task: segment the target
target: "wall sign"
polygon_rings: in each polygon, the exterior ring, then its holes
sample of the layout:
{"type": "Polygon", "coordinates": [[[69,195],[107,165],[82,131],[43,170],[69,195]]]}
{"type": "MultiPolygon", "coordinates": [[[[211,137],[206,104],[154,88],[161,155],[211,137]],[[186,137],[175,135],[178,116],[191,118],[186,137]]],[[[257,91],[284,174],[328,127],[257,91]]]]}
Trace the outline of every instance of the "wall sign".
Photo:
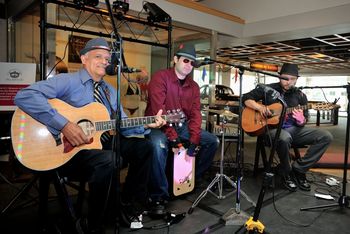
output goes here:
{"type": "Polygon", "coordinates": [[[35,82],[36,74],[36,64],[26,63],[0,63],[0,111],[9,111],[17,109],[14,103],[14,98],[17,93],[20,89],[24,88],[35,82]]]}

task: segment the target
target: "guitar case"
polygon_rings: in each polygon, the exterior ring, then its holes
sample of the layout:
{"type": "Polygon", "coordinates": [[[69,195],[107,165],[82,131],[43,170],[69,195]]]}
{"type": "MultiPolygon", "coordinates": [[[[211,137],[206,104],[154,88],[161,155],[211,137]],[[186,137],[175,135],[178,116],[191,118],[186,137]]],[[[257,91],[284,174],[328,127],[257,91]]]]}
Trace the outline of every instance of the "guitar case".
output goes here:
{"type": "Polygon", "coordinates": [[[190,192],[194,189],[195,181],[195,157],[189,157],[189,161],[185,161],[186,149],[180,150],[179,153],[174,153],[170,148],[169,153],[167,160],[167,173],[169,188],[169,193],[171,197],[175,196],[179,196],[190,192]]]}

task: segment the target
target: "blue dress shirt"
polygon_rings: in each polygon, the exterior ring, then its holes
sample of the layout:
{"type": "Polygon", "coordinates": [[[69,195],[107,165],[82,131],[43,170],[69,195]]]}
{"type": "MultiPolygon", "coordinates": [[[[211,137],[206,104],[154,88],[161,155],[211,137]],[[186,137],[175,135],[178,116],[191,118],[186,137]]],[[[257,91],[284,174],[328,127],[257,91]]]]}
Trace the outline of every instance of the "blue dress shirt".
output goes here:
{"type": "MultiPolygon", "coordinates": [[[[62,73],[46,80],[37,82],[19,91],[14,100],[16,105],[39,122],[43,123],[53,135],[59,135],[63,127],[67,124],[68,120],[54,109],[50,105],[47,100],[55,98],[59,99],[74,107],[78,108],[86,105],[94,101],[93,90],[94,92],[93,81],[90,75],[84,68],[75,73],[62,73]]],[[[117,93],[113,86],[101,79],[101,86],[103,90],[108,90],[109,96],[109,102],[104,91],[102,94],[102,99],[111,117],[116,112],[117,108],[116,97],[117,99],[117,93]]],[[[149,134],[150,129],[145,130],[143,126],[140,127],[124,128],[120,132],[125,136],[149,134]]],[[[120,104],[121,118],[128,118],[120,104]]]]}

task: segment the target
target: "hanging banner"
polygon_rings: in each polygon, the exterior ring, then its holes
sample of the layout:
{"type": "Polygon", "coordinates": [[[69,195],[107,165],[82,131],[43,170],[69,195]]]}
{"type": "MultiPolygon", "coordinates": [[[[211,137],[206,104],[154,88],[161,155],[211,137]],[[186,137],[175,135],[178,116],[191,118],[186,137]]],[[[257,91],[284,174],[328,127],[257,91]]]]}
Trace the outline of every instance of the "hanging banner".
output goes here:
{"type": "Polygon", "coordinates": [[[35,82],[36,74],[36,64],[28,63],[0,63],[0,111],[11,111],[16,109],[14,102],[14,98],[17,93],[20,89],[24,88],[35,82]]]}

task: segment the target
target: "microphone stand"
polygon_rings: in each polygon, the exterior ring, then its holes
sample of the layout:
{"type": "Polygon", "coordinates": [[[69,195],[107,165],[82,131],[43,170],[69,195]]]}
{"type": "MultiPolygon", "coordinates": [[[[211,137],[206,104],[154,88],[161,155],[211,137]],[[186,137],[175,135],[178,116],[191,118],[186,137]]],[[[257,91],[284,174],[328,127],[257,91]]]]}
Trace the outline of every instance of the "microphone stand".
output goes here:
{"type": "MultiPolygon", "coordinates": [[[[264,174],[263,183],[259,194],[258,201],[255,207],[254,216],[249,218],[235,233],[247,232],[246,231],[257,233],[263,233],[264,225],[258,220],[264,197],[267,188],[272,184],[274,175],[271,171],[271,166],[276,148],[278,139],[282,128],[283,121],[286,111],[286,104],[280,95],[275,94],[277,99],[282,103],[282,111],[279,119],[279,123],[276,132],[275,136],[270,152],[269,160],[266,171],[264,174]],[[243,229],[244,226],[247,229],[243,229]]],[[[212,62],[219,63],[238,68],[240,76],[240,85],[239,118],[239,122],[238,129],[239,139],[237,149],[237,162],[239,166],[239,162],[241,154],[242,135],[241,119],[243,107],[242,102],[242,76],[245,70],[271,76],[276,77],[280,79],[289,80],[278,75],[260,71],[242,66],[214,60],[206,58],[206,61],[210,61],[212,62]]],[[[237,183],[236,206],[236,214],[240,213],[239,201],[240,177],[241,175],[240,168],[238,165],[237,176],[237,183]]],[[[232,209],[223,216],[226,217],[231,217],[233,216],[228,214],[232,209]]]]}
{"type": "Polygon", "coordinates": [[[304,89],[325,88],[346,88],[347,92],[347,98],[348,102],[347,109],[347,119],[346,132],[345,143],[344,156],[343,171],[342,192],[338,200],[338,203],[335,203],[324,205],[310,207],[300,208],[301,211],[311,210],[321,208],[328,208],[337,206],[350,208],[349,207],[350,201],[350,197],[346,195],[347,176],[348,162],[348,151],[349,145],[350,119],[349,114],[350,116],[350,83],[347,84],[349,85],[339,86],[322,86],[306,87],[308,86],[303,87],[299,87],[300,89],[304,89]]]}
{"type": "Polygon", "coordinates": [[[261,189],[259,195],[256,207],[254,211],[253,217],[251,217],[247,220],[245,224],[240,227],[235,233],[246,233],[247,230],[249,234],[250,233],[264,233],[265,226],[258,220],[262,206],[264,197],[266,191],[273,183],[274,174],[271,171],[271,167],[276,149],[277,145],[277,142],[281,132],[284,117],[286,113],[287,105],[280,95],[276,98],[281,102],[282,106],[282,110],[279,118],[279,122],[274,138],[270,152],[269,160],[267,166],[266,170],[264,173],[263,181],[261,189]]]}
{"type": "MultiPolygon", "coordinates": [[[[114,173],[116,174],[112,176],[112,182],[114,177],[117,183],[116,202],[116,208],[117,212],[120,211],[120,203],[121,199],[120,192],[120,167],[119,163],[121,162],[120,141],[120,137],[119,133],[121,116],[121,112],[120,89],[122,65],[122,60],[124,63],[124,58],[122,50],[122,36],[118,33],[111,6],[109,0],[105,0],[106,6],[109,14],[113,29],[114,34],[116,38],[115,44],[114,44],[117,48],[117,52],[119,51],[118,57],[119,66],[117,66],[116,83],[117,87],[116,102],[116,112],[114,113],[115,117],[115,133],[113,139],[112,151],[114,152],[113,163],[115,168],[114,173]]],[[[116,218],[115,229],[115,233],[119,233],[120,227],[119,219],[119,215],[117,213],[116,218]]],[[[111,183],[112,188],[115,187],[111,183]]]]}
{"type": "Polygon", "coordinates": [[[240,225],[245,222],[248,217],[248,215],[242,212],[240,206],[240,194],[244,195],[248,202],[250,202],[255,208],[256,204],[240,189],[241,181],[241,169],[240,162],[243,155],[243,133],[241,125],[242,120],[241,118],[243,109],[242,96],[242,87],[243,75],[245,70],[266,74],[280,78],[280,76],[273,74],[266,73],[256,70],[233,64],[215,60],[209,59],[207,57],[206,61],[209,61],[213,63],[218,63],[230,66],[231,67],[235,67],[239,69],[240,84],[239,107],[239,115],[237,132],[238,134],[238,139],[236,151],[237,174],[236,193],[236,204],[235,209],[231,209],[224,214],[222,218],[226,223],[226,225],[240,225]]]}

